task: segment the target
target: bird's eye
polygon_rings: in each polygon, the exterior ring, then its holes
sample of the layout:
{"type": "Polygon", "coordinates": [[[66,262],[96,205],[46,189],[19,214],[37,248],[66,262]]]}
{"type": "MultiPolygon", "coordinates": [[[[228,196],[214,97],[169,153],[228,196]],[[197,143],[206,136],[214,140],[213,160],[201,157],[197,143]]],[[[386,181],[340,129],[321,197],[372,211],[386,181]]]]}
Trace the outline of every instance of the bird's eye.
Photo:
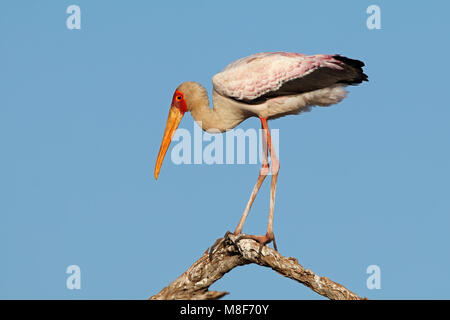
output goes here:
{"type": "Polygon", "coordinates": [[[176,99],[176,100],[180,101],[178,100],[181,100],[181,96],[177,96],[176,99]]]}

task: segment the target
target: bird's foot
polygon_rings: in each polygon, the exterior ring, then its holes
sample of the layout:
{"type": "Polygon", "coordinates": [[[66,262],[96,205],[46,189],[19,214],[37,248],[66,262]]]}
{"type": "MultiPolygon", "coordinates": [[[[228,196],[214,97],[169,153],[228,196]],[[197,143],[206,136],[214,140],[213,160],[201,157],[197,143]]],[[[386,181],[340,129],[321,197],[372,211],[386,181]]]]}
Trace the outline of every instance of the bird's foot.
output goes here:
{"type": "Polygon", "coordinates": [[[233,233],[228,230],[222,238],[218,238],[215,242],[211,247],[209,251],[209,258],[211,262],[213,257],[213,252],[220,247],[224,246],[227,241],[230,241],[235,244],[239,242],[240,240],[245,239],[251,239],[257,241],[260,245],[259,250],[259,254],[261,257],[263,247],[273,241],[273,246],[276,252],[277,250],[278,252],[275,237],[273,233],[268,233],[264,236],[253,235],[249,235],[240,233],[233,233]],[[238,236],[232,242],[229,236],[232,235],[238,236]]]}
{"type": "Polygon", "coordinates": [[[227,240],[229,240],[229,235],[234,233],[228,231],[227,230],[225,234],[222,238],[218,238],[215,242],[211,247],[209,251],[209,260],[212,261],[213,256],[213,252],[218,248],[224,245],[227,240]]]}
{"type": "Polygon", "coordinates": [[[273,246],[276,252],[277,250],[278,252],[274,234],[272,233],[266,233],[266,235],[265,236],[251,235],[241,234],[234,242],[238,242],[243,239],[251,239],[257,241],[260,245],[259,250],[259,254],[261,257],[263,247],[271,242],[273,242],[273,246]]]}

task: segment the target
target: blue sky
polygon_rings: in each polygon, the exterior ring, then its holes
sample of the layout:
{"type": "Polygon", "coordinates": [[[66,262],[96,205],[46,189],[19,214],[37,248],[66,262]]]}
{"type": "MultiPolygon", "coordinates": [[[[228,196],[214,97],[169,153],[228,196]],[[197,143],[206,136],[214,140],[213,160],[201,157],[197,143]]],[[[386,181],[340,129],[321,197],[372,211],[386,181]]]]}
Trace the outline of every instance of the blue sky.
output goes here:
{"type": "MultiPolygon", "coordinates": [[[[1,1],[0,6],[0,173],[0,298],[29,299],[144,299],[156,293],[188,268],[216,238],[235,228],[257,176],[259,165],[176,165],[166,159],[157,182],[152,175],[173,90],[183,81],[196,80],[211,90],[211,77],[233,60],[261,51],[287,51],[307,53],[338,53],[365,61],[370,82],[350,89],[349,97],[339,105],[269,122],[269,127],[279,129],[281,162],[275,214],[275,232],[280,253],[297,258],[306,267],[372,299],[419,298],[448,298],[450,258],[448,252],[450,217],[450,113],[448,98],[448,2],[370,1],[247,1],[131,2],[130,1],[1,1]],[[67,290],[65,270],[70,264],[81,267],[81,290],[67,290]],[[381,269],[381,290],[371,290],[366,287],[366,267],[377,264],[381,269]],[[81,30],[66,29],[67,7],[75,3],[81,7],[81,30]],[[382,30],[368,30],[366,8],[372,4],[380,5],[382,30]]],[[[310,290],[267,269],[252,265],[233,270],[211,288],[231,292],[227,299],[311,299],[322,298],[310,290]]],[[[269,201],[269,183],[265,182],[244,227],[245,233],[260,234],[265,233],[269,201]]],[[[180,125],[193,133],[193,118],[188,114],[180,125]]],[[[260,126],[257,119],[249,119],[238,127],[246,129],[260,126]]]]}

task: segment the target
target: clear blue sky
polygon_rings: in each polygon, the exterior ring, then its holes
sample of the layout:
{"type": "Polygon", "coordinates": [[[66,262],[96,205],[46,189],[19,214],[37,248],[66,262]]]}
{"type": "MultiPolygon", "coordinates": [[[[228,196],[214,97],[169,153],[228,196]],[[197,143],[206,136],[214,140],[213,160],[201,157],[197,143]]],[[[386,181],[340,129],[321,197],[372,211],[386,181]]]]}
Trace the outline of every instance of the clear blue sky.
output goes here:
{"type": "MultiPolygon", "coordinates": [[[[370,82],[350,89],[348,98],[336,106],[269,122],[270,128],[279,128],[281,161],[275,218],[275,232],[281,254],[296,257],[306,267],[370,298],[449,298],[450,184],[450,108],[448,100],[449,4],[445,2],[375,1],[163,1],[0,1],[0,298],[115,299],[144,299],[159,291],[192,264],[216,238],[235,228],[257,176],[259,165],[176,165],[166,159],[157,183],[152,174],[174,88],[183,81],[194,80],[211,89],[211,77],[236,58],[263,51],[289,51],[307,53],[338,53],[365,61],[370,82]],[[81,267],[82,290],[66,289],[66,267],[74,264],[81,267]],[[366,8],[373,3],[381,7],[382,30],[368,30],[366,8]],[[73,3],[81,7],[81,30],[66,29],[67,7],[73,3]],[[381,290],[368,290],[366,268],[374,264],[381,267],[381,290]]],[[[321,298],[312,291],[269,270],[256,266],[247,266],[233,270],[211,288],[232,292],[227,298],[298,299],[321,298]]],[[[267,182],[258,197],[243,231],[254,234],[265,233],[269,200],[267,182]]],[[[194,132],[190,114],[183,119],[181,127],[194,132]]],[[[260,127],[257,119],[248,119],[240,128],[260,127]]]]}

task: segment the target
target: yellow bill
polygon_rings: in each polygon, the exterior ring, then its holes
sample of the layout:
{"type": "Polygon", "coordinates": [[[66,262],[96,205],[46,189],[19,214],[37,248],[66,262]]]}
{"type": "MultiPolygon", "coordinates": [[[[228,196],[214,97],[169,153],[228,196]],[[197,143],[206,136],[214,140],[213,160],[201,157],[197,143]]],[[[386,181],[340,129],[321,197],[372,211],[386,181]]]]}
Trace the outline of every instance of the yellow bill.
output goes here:
{"type": "Polygon", "coordinates": [[[174,134],[179,125],[180,122],[183,117],[184,113],[182,113],[177,107],[173,106],[169,109],[169,113],[164,133],[161,144],[156,163],[155,170],[155,179],[157,179],[166,153],[168,149],[174,134]]]}

